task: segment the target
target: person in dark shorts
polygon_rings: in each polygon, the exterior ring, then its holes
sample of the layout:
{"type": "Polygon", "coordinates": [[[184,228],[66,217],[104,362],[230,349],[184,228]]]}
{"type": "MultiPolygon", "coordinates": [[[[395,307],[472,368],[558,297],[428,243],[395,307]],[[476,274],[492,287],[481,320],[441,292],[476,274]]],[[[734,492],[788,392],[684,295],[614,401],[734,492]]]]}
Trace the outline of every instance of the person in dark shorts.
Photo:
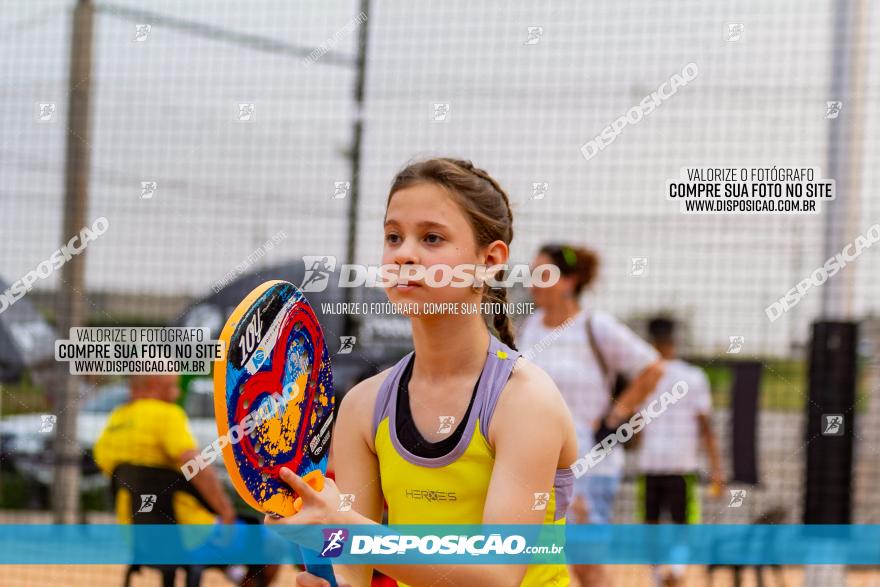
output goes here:
{"type": "MultiPolygon", "coordinates": [[[[649,338],[665,361],[666,368],[663,376],[645,403],[645,407],[657,411],[663,394],[670,394],[675,386],[678,400],[667,404],[665,411],[656,415],[642,431],[642,446],[639,452],[639,468],[641,475],[637,482],[636,491],[637,514],[644,523],[660,523],[667,514],[672,523],[693,524],[700,522],[700,503],[697,491],[700,474],[705,470],[700,463],[700,447],[705,449],[709,464],[710,494],[716,498],[720,496],[724,484],[721,463],[716,439],[711,426],[711,397],[708,379],[701,369],[677,358],[675,324],[670,318],[655,318],[649,322],[649,338]]],[[[669,569],[655,568],[655,580],[658,585],[682,585],[685,566],[674,565],[669,569]]]]}

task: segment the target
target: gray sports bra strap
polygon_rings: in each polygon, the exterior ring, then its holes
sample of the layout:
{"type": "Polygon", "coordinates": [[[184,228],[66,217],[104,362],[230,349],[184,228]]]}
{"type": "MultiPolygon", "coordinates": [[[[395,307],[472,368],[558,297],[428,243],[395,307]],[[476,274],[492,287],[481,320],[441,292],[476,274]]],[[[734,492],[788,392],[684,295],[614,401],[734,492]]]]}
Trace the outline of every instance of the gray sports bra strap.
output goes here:
{"type": "MultiPolygon", "coordinates": [[[[494,336],[490,335],[490,342],[487,354],[486,363],[482,372],[479,388],[486,391],[478,394],[479,409],[481,428],[485,434],[501,392],[508,380],[516,360],[522,354],[515,351],[494,336]]],[[[400,378],[414,352],[410,352],[396,363],[381,385],[377,395],[372,422],[372,436],[374,437],[381,421],[390,415],[391,403],[395,391],[399,384],[400,378]]]]}
{"type": "Polygon", "coordinates": [[[492,335],[489,348],[486,366],[483,372],[483,377],[487,379],[486,386],[486,393],[483,394],[480,418],[480,427],[484,435],[488,434],[490,422],[501,393],[509,378],[516,362],[521,353],[512,349],[492,335]]]}
{"type": "Polygon", "coordinates": [[[396,363],[392,368],[389,374],[382,383],[377,395],[372,423],[372,437],[375,437],[379,424],[390,412],[390,403],[394,395],[393,391],[397,389],[401,375],[409,362],[414,351],[411,351],[396,363]]]}

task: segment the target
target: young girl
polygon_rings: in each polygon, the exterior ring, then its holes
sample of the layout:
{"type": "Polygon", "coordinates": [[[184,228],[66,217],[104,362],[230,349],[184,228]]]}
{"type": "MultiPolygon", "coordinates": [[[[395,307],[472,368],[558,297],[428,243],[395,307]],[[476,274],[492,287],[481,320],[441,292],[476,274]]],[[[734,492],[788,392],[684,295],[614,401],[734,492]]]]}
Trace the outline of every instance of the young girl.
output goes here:
{"type": "MultiPolygon", "coordinates": [[[[295,516],[266,523],[339,525],[379,523],[387,500],[389,524],[562,524],[571,493],[577,444],[573,421],[555,384],[541,369],[519,357],[514,345],[510,320],[503,314],[493,317],[494,336],[481,315],[458,313],[430,314],[410,314],[414,350],[389,369],[354,386],[341,404],[333,442],[336,482],[328,481],[319,493],[285,468],[281,476],[302,498],[302,508],[295,516]],[[341,493],[355,495],[351,512],[337,512],[341,493]]],[[[508,196],[493,178],[467,161],[441,158],[410,164],[394,178],[385,208],[383,265],[486,265],[506,264],[513,232],[508,196]]],[[[383,573],[409,585],[545,586],[569,584],[565,565],[386,565],[376,566],[383,573]]],[[[505,302],[505,291],[492,295],[487,286],[435,287],[422,280],[386,289],[391,303],[422,305],[432,303],[477,304],[488,299],[505,302]]],[[[371,567],[336,568],[340,581],[358,586],[370,584],[371,567]]],[[[304,587],[327,584],[322,580],[303,572],[296,583],[304,587]]]]}

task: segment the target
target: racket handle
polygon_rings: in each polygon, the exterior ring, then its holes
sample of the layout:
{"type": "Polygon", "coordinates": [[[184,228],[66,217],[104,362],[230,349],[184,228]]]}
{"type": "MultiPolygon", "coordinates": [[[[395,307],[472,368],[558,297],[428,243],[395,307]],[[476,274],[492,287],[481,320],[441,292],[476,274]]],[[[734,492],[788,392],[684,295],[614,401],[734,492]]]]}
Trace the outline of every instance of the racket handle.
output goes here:
{"type": "Polygon", "coordinates": [[[320,564],[305,562],[315,560],[320,556],[316,552],[303,548],[301,548],[305,568],[307,572],[328,581],[331,587],[338,587],[333,570],[332,566],[329,562],[320,564]]]}

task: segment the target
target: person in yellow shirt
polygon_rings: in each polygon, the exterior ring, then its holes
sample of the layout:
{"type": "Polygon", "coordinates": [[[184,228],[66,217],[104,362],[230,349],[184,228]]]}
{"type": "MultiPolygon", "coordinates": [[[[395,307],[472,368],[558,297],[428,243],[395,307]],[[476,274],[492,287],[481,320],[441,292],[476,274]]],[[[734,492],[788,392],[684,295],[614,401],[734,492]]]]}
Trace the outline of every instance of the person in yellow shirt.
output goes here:
{"type": "MultiPolygon", "coordinates": [[[[112,476],[119,465],[126,464],[169,469],[180,474],[182,465],[196,456],[200,449],[190,429],[186,413],[176,402],[180,393],[177,374],[151,374],[131,377],[131,399],[111,412],[106,425],[93,450],[95,462],[107,476],[112,476]]],[[[178,524],[237,524],[236,512],[213,468],[207,467],[189,480],[212,511],[195,496],[185,491],[175,491],[172,497],[174,519],[178,524]]],[[[278,571],[278,565],[232,565],[225,570],[228,577],[241,585],[269,585],[278,571]]],[[[131,492],[121,485],[115,497],[117,521],[124,524],[131,524],[131,492]]]]}
{"type": "MultiPolygon", "coordinates": [[[[94,460],[104,473],[110,477],[119,465],[126,464],[164,468],[179,471],[183,463],[194,457],[200,451],[190,429],[187,416],[183,409],[174,403],[180,394],[177,374],[151,374],[131,377],[131,400],[111,412],[107,423],[94,448],[94,460]]],[[[208,467],[192,478],[191,482],[205,501],[217,514],[210,511],[194,496],[182,491],[175,492],[172,499],[175,520],[181,524],[213,524],[218,521],[227,524],[235,523],[235,511],[214,470],[208,467]]],[[[115,497],[117,519],[122,523],[131,523],[130,492],[122,486],[115,497]]]]}

